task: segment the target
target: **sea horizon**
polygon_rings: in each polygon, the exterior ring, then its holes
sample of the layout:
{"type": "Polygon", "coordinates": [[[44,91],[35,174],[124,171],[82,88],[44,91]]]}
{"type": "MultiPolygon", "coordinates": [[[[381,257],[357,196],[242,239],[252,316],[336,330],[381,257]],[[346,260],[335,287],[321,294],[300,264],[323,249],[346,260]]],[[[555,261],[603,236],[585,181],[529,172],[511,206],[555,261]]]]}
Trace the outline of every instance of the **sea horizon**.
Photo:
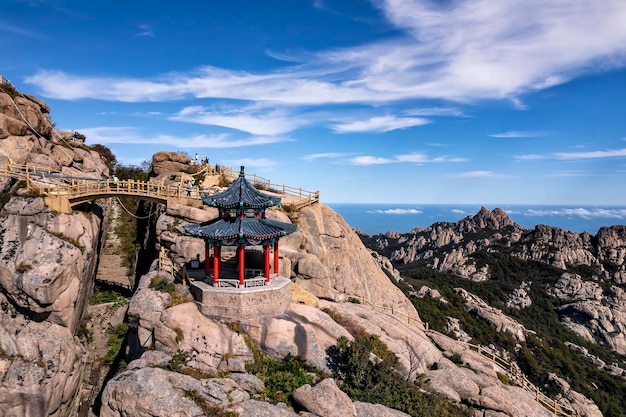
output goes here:
{"type": "Polygon", "coordinates": [[[483,206],[492,211],[497,208],[502,209],[514,222],[527,229],[532,229],[541,224],[579,233],[588,232],[594,236],[601,227],[607,227],[617,225],[626,225],[626,206],[596,205],[563,205],[497,204],[403,204],[359,203],[325,203],[339,213],[346,221],[352,227],[370,235],[385,233],[389,231],[402,233],[406,233],[418,227],[424,229],[437,222],[456,222],[466,217],[475,215],[483,206]]]}

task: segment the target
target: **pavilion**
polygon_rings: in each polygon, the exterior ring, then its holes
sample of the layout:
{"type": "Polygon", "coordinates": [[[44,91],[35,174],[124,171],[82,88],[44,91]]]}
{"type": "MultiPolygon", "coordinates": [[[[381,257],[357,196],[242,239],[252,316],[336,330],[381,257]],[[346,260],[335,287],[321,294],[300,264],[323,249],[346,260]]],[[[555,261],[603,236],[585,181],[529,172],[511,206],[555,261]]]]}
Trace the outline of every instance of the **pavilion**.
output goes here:
{"type": "Polygon", "coordinates": [[[281,205],[281,197],[264,193],[255,188],[245,177],[244,169],[242,165],[239,176],[228,189],[220,193],[211,195],[207,194],[202,195],[203,204],[218,208],[219,214],[217,218],[205,223],[186,225],[183,230],[187,234],[202,238],[205,242],[205,277],[211,280],[213,287],[232,287],[243,288],[269,285],[272,277],[278,277],[278,242],[280,238],[296,231],[297,225],[265,218],[265,210],[270,207],[281,205]],[[227,277],[222,270],[222,257],[221,250],[223,246],[236,246],[238,278],[227,277]],[[246,246],[263,246],[263,268],[246,268],[246,246]],[[274,257],[274,272],[270,274],[270,255],[272,248],[274,257]],[[212,259],[213,271],[211,275],[211,247],[213,251],[212,259]]]}

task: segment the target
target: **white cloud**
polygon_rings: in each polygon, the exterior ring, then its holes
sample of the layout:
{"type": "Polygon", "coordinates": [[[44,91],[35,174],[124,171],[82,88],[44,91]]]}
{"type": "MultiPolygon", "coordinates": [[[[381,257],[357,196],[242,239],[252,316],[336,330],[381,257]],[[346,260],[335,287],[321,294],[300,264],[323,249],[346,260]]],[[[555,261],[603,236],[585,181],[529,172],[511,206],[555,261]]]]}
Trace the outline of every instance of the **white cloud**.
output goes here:
{"type": "Polygon", "coordinates": [[[379,209],[375,210],[371,210],[367,211],[367,213],[376,214],[391,214],[396,215],[417,214],[422,214],[423,212],[422,210],[414,209],[390,209],[382,210],[379,209]]]}
{"type": "Polygon", "coordinates": [[[541,132],[527,131],[509,131],[505,132],[488,135],[497,138],[517,138],[534,137],[538,137],[545,136],[545,134],[541,132]]]}
{"type": "Polygon", "coordinates": [[[581,159],[590,159],[607,158],[622,157],[626,157],[626,148],[621,149],[601,151],[579,152],[568,152],[556,153],[551,155],[556,159],[564,160],[581,159]]]}
{"type": "Polygon", "coordinates": [[[332,128],[335,132],[342,133],[365,132],[388,132],[394,130],[410,127],[424,125],[430,123],[429,120],[421,118],[408,118],[404,117],[400,118],[393,116],[379,116],[364,120],[354,121],[335,124],[332,128]]]}
{"type": "Polygon", "coordinates": [[[410,109],[404,112],[410,116],[445,116],[466,117],[464,113],[460,110],[456,108],[452,107],[432,107],[430,108],[422,108],[410,109]]]}
{"type": "Polygon", "coordinates": [[[138,27],[139,32],[134,36],[139,37],[154,37],[155,35],[153,30],[151,26],[146,24],[141,24],[138,27]]]}
{"type": "Polygon", "coordinates": [[[451,212],[455,214],[462,214],[460,215],[466,214],[466,212],[460,209],[452,209],[451,212]]]}
{"type": "Polygon", "coordinates": [[[344,157],[348,155],[350,155],[346,153],[319,153],[315,154],[311,154],[303,156],[302,159],[306,160],[327,159],[334,159],[344,157]]]}
{"type": "Polygon", "coordinates": [[[359,156],[351,159],[351,163],[355,165],[370,165],[387,164],[395,162],[393,159],[379,157],[371,156],[359,156]]]}
{"type": "Polygon", "coordinates": [[[510,99],[516,109],[521,110],[527,110],[527,105],[524,104],[519,98],[515,97],[514,97],[510,99]]]}
{"type": "Polygon", "coordinates": [[[399,35],[368,44],[310,53],[301,57],[301,63],[264,73],[255,73],[210,67],[206,67],[185,73],[157,74],[149,79],[111,78],[76,76],[54,71],[41,71],[26,79],[27,83],[38,85],[43,96],[69,100],[88,98],[127,102],[172,100],[184,97],[233,99],[293,105],[318,105],[334,103],[384,103],[402,100],[427,98],[466,101],[482,99],[509,99],[519,108],[524,108],[519,95],[557,85],[583,74],[623,67],[626,63],[626,2],[606,0],[576,2],[541,0],[495,2],[488,0],[472,0],[453,2],[428,2],[420,0],[382,0],[376,3],[390,23],[397,27],[399,35]]]}
{"type": "Polygon", "coordinates": [[[471,171],[453,174],[449,174],[448,176],[450,177],[459,178],[492,178],[497,176],[494,172],[490,171],[474,170],[476,171],[471,171]]]}
{"type": "Polygon", "coordinates": [[[181,137],[162,134],[151,136],[141,134],[137,129],[130,127],[97,127],[93,128],[88,128],[78,129],[82,134],[86,135],[88,143],[113,144],[111,143],[134,144],[152,144],[171,145],[182,149],[197,148],[233,148],[262,145],[291,141],[293,139],[274,137],[261,137],[235,138],[227,134],[211,135],[197,135],[181,137]]]}
{"type": "Polygon", "coordinates": [[[530,161],[546,159],[547,157],[543,155],[531,154],[527,154],[525,155],[515,155],[514,154],[513,159],[521,161],[530,161]]]}
{"type": "Polygon", "coordinates": [[[212,110],[202,106],[191,106],[182,109],[179,113],[171,117],[170,120],[181,121],[206,125],[215,125],[243,131],[255,135],[278,135],[290,132],[310,122],[305,118],[283,110],[263,109],[254,108],[250,106],[247,107],[212,110]]]}
{"type": "Polygon", "coordinates": [[[576,152],[564,152],[552,153],[544,155],[529,154],[527,155],[518,155],[512,157],[516,160],[523,161],[528,161],[544,159],[571,160],[593,159],[612,158],[619,158],[626,157],[626,147],[625,148],[619,149],[600,151],[576,152]]]}
{"type": "Polygon", "coordinates": [[[529,216],[555,216],[580,217],[585,219],[598,218],[613,218],[622,219],[626,218],[626,209],[622,209],[588,208],[562,208],[558,209],[528,209],[522,214],[529,216]]]}
{"type": "Polygon", "coordinates": [[[350,163],[357,165],[376,165],[381,164],[404,163],[415,163],[419,164],[426,163],[438,163],[461,162],[465,161],[465,159],[461,158],[439,157],[431,158],[424,154],[413,153],[411,154],[397,155],[392,158],[379,157],[373,156],[360,156],[350,159],[350,163]]]}

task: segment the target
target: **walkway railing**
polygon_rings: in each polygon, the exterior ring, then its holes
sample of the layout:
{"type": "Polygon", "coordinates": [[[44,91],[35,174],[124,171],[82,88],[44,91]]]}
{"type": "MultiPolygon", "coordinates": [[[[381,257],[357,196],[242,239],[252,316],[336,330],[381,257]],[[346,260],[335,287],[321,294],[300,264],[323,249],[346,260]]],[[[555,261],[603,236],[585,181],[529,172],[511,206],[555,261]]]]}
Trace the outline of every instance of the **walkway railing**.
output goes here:
{"type": "MultiPolygon", "coordinates": [[[[132,195],[143,197],[162,199],[174,198],[186,200],[201,200],[201,196],[204,191],[196,187],[189,188],[182,184],[174,185],[166,185],[149,182],[133,180],[120,180],[116,182],[104,179],[86,178],[66,175],[61,171],[52,169],[48,167],[30,164],[20,165],[8,161],[0,166],[0,176],[10,177],[25,181],[29,190],[51,197],[63,198],[77,202],[98,198],[98,196],[107,197],[113,195],[132,195]]],[[[299,198],[291,204],[295,210],[319,202],[319,191],[310,191],[285,185],[272,184],[269,180],[259,176],[249,175],[249,179],[252,183],[260,188],[268,191],[299,198]]],[[[225,172],[232,176],[232,169],[221,166],[219,172],[207,165],[206,171],[207,175],[221,175],[225,172]]]]}
{"type": "Polygon", "coordinates": [[[182,284],[189,284],[191,279],[185,266],[181,266],[177,264],[171,259],[169,255],[169,251],[162,246],[159,252],[158,265],[159,271],[167,273],[173,278],[180,277],[182,284]]]}
{"type": "MultiPolygon", "coordinates": [[[[536,401],[540,403],[543,407],[552,412],[558,416],[574,417],[579,415],[578,411],[568,406],[560,404],[557,399],[552,399],[540,391],[523,373],[516,364],[501,357],[495,352],[482,346],[459,341],[461,343],[476,351],[483,357],[489,360],[502,368],[513,381],[520,387],[534,395],[536,401]]],[[[420,329],[429,332],[429,324],[421,321],[419,318],[410,315],[393,307],[377,305],[373,303],[366,298],[358,295],[350,295],[348,301],[351,299],[358,300],[361,304],[368,305],[378,310],[381,310],[407,319],[408,324],[415,324],[419,325],[420,329]]],[[[430,331],[434,333],[441,333],[431,330],[430,331]]]]}

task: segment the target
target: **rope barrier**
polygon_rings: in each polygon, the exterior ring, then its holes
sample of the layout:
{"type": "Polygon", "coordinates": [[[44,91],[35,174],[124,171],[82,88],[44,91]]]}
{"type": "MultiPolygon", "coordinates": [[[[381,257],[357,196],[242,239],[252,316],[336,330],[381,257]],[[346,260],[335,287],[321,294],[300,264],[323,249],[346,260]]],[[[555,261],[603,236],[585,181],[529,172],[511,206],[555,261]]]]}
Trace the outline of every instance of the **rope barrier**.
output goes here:
{"type": "Polygon", "coordinates": [[[137,216],[130,212],[121,201],[119,198],[120,197],[116,197],[117,202],[126,212],[128,214],[133,217],[137,219],[141,219],[141,220],[150,218],[151,217],[155,214],[156,214],[157,210],[154,210],[153,212],[146,216],[137,216]]]}

